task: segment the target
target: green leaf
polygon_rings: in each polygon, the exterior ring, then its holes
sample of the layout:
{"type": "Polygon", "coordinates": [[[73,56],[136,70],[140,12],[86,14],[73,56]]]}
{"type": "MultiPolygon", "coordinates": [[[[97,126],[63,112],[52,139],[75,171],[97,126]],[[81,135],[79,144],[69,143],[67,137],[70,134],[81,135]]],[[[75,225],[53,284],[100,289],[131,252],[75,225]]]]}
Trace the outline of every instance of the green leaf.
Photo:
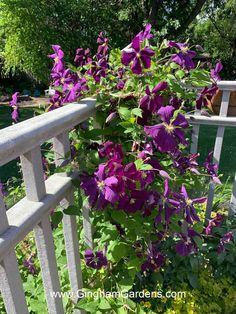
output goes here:
{"type": "Polygon", "coordinates": [[[111,306],[108,301],[104,298],[103,298],[101,299],[100,300],[99,309],[103,310],[107,310],[111,309],[111,306]]]}
{"type": "Polygon", "coordinates": [[[128,245],[126,243],[122,242],[118,242],[118,239],[116,242],[115,240],[109,249],[110,253],[112,257],[115,262],[119,262],[121,258],[126,256],[128,249],[128,245]]]}
{"type": "Polygon", "coordinates": [[[187,276],[190,284],[194,289],[198,288],[198,279],[196,275],[192,273],[188,273],[187,276]]]}
{"type": "Polygon", "coordinates": [[[80,211],[78,210],[81,209],[77,206],[72,205],[63,210],[64,214],[71,215],[80,215],[80,211]]]}
{"type": "Polygon", "coordinates": [[[54,227],[58,226],[58,224],[62,221],[63,217],[63,213],[61,211],[57,211],[56,213],[55,211],[51,217],[51,219],[53,226],[56,226],[54,227]]]}
{"type": "Polygon", "coordinates": [[[80,300],[78,304],[77,303],[78,308],[83,309],[88,312],[92,313],[96,313],[99,308],[100,303],[98,299],[96,299],[92,301],[88,301],[88,299],[84,298],[81,300],[80,300]]]}
{"type": "Polygon", "coordinates": [[[124,224],[127,222],[127,215],[122,211],[112,211],[111,214],[112,219],[114,219],[117,223],[124,224]]]}
{"type": "Polygon", "coordinates": [[[150,164],[143,164],[140,169],[141,170],[145,171],[150,170],[154,169],[153,168],[150,164]]]}
{"type": "Polygon", "coordinates": [[[128,291],[132,288],[134,281],[133,283],[133,278],[127,277],[123,278],[118,282],[118,284],[119,286],[122,291],[128,291]]]}
{"type": "Polygon", "coordinates": [[[121,119],[125,120],[129,120],[131,117],[131,111],[126,107],[119,107],[118,112],[120,116],[121,119]]]}
{"type": "Polygon", "coordinates": [[[135,108],[131,110],[132,114],[139,117],[142,117],[142,110],[139,108],[135,108]]]}

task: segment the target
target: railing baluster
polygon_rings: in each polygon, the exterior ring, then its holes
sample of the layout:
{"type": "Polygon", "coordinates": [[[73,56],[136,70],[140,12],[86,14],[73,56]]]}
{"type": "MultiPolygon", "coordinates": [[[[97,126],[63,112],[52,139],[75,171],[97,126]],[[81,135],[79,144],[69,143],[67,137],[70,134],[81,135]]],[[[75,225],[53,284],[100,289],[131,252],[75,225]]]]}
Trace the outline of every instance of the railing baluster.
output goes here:
{"type": "MultiPolygon", "coordinates": [[[[73,293],[73,297],[72,299],[75,303],[78,302],[78,290],[83,288],[82,274],[80,258],[79,249],[78,237],[77,230],[77,223],[76,216],[64,215],[63,218],[63,225],[65,242],[67,257],[67,262],[68,268],[71,287],[73,293]]],[[[68,157],[70,150],[70,145],[69,136],[68,132],[61,134],[53,139],[53,144],[55,155],[55,160],[56,166],[60,166],[65,159],[66,154],[68,157]]],[[[72,190],[68,195],[60,204],[62,208],[66,208],[74,203],[74,191],[72,190]]],[[[78,310],[77,313],[84,313],[78,310]]]]}
{"type": "MultiPolygon", "coordinates": [[[[51,314],[64,314],[62,299],[58,297],[56,298],[51,295],[54,292],[61,293],[57,268],[54,244],[50,221],[48,214],[42,218],[40,223],[34,228],[36,242],[41,268],[46,297],[48,308],[48,312],[51,314]]],[[[26,196],[28,200],[39,202],[46,194],[45,186],[43,178],[43,171],[40,147],[36,147],[35,149],[21,156],[21,163],[26,190],[26,196]]]]}
{"type": "MultiPolygon", "coordinates": [[[[193,125],[192,128],[192,140],[190,150],[191,154],[196,154],[198,149],[198,141],[199,135],[200,125],[193,125]]],[[[198,115],[200,114],[200,110],[196,109],[195,108],[194,115],[198,115]]]]}
{"type": "MultiPolygon", "coordinates": [[[[214,149],[213,158],[213,162],[219,165],[223,141],[225,127],[223,126],[219,126],[217,130],[217,132],[214,149]]],[[[209,187],[207,204],[206,213],[206,219],[210,218],[213,203],[214,195],[215,183],[211,182],[209,187]]],[[[230,91],[226,90],[224,92],[223,90],[222,101],[220,111],[220,116],[225,117],[227,116],[228,107],[229,105],[230,91]]]]}
{"type": "MultiPolygon", "coordinates": [[[[3,298],[7,313],[12,314],[28,314],[28,311],[25,297],[22,283],[19,271],[18,266],[16,255],[14,251],[10,250],[5,256],[3,260],[0,263],[0,288],[3,298]]],[[[8,222],[6,214],[6,211],[4,203],[2,199],[2,195],[0,195],[0,237],[3,232],[7,230],[8,226],[8,222]]]]}

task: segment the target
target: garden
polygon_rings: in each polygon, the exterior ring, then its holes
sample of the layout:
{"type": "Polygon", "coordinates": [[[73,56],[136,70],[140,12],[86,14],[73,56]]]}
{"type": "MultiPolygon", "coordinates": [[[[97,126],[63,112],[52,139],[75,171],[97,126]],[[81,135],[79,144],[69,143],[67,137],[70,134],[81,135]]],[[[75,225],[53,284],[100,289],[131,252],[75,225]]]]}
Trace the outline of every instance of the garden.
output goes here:
{"type": "MultiPolygon", "coordinates": [[[[17,88],[13,90],[9,104],[0,107],[0,146],[2,132],[12,125],[19,127],[33,117],[56,115],[68,106],[82,106],[80,102],[90,98],[96,101],[95,113],[69,130],[69,153],[59,157],[59,162],[55,162],[53,140],[44,141],[41,147],[43,176],[46,183],[55,174],[73,174],[73,202],[63,209],[60,205],[50,208],[49,215],[62,294],[53,296],[62,299],[65,313],[85,313],[190,314],[200,313],[225,314],[236,313],[236,225],[235,208],[231,197],[236,169],[234,139],[236,132],[233,124],[223,130],[224,144],[220,164],[216,157],[215,137],[219,137],[219,125],[206,123],[200,127],[197,151],[193,151],[193,135],[197,133],[193,117],[214,120],[215,115],[214,100],[224,81],[221,76],[232,82],[235,78],[222,57],[210,62],[198,57],[203,52],[203,48],[190,40],[168,39],[174,27],[170,22],[169,33],[158,34],[153,15],[151,23],[143,23],[123,47],[117,48],[118,35],[109,37],[106,31],[100,31],[91,46],[76,47],[73,61],[69,62],[68,47],[64,50],[58,41],[53,41],[47,58],[51,64],[50,87],[53,91],[47,106],[27,108],[22,107],[21,94],[17,88]],[[72,295],[63,227],[65,217],[76,217],[76,237],[79,243],[79,253],[83,285],[76,298],[72,295]],[[85,240],[85,231],[83,226],[84,208],[89,208],[89,218],[93,240],[90,246],[85,240]],[[212,205],[209,195],[214,195],[212,205]]],[[[50,309],[45,298],[44,280],[34,233],[30,232],[15,248],[20,273],[29,313],[58,313],[50,309]]],[[[27,195],[21,168],[22,159],[17,158],[0,167],[1,174],[0,193],[7,211],[27,195]]],[[[220,3],[223,7],[215,8],[217,1],[211,4],[220,16],[234,2],[220,3]]],[[[0,313],[10,313],[0,294],[0,313]]],[[[195,37],[199,36],[200,26],[196,25],[195,37]]],[[[39,68],[35,67],[34,75],[38,75],[39,68]]],[[[175,28],[180,32],[181,25],[175,28]]]]}

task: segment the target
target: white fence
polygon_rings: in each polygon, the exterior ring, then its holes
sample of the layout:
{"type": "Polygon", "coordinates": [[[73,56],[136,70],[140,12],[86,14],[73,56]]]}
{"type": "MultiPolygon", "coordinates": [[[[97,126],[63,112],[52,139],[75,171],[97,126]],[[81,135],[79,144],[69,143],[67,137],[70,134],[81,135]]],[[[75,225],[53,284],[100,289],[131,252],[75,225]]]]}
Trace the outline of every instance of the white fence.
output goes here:
{"type": "MultiPolygon", "coordinates": [[[[73,193],[72,180],[76,173],[69,176],[61,174],[53,174],[48,180],[44,181],[40,145],[49,139],[53,139],[56,166],[63,162],[63,157],[67,155],[70,149],[68,133],[73,127],[92,116],[95,111],[95,100],[90,98],[82,101],[78,104],[70,104],[64,107],[9,127],[0,131],[0,166],[20,156],[24,182],[27,196],[7,211],[0,196],[0,288],[8,314],[26,314],[28,311],[15,252],[15,246],[30,232],[34,230],[37,249],[40,263],[49,314],[64,314],[63,304],[61,298],[52,298],[50,292],[55,291],[60,291],[60,287],[51,226],[49,218],[50,210],[59,204],[64,208],[73,203],[73,193]]],[[[230,91],[236,90],[236,82],[219,82],[219,87],[223,92],[223,98],[219,117],[210,117],[200,116],[198,111],[187,117],[189,121],[193,126],[191,153],[197,152],[199,129],[200,124],[218,125],[218,129],[215,143],[214,156],[214,161],[219,163],[221,152],[225,126],[236,126],[236,118],[226,118],[230,91]]],[[[63,224],[69,274],[72,291],[76,297],[78,291],[83,286],[80,262],[79,249],[76,226],[76,217],[64,215],[63,224]]],[[[85,239],[87,246],[92,247],[92,235],[88,208],[83,208],[83,218],[85,239]]],[[[214,184],[211,182],[208,197],[207,214],[209,218],[214,195],[214,184]]],[[[230,208],[231,213],[236,203],[236,183],[234,185],[230,208]]]]}

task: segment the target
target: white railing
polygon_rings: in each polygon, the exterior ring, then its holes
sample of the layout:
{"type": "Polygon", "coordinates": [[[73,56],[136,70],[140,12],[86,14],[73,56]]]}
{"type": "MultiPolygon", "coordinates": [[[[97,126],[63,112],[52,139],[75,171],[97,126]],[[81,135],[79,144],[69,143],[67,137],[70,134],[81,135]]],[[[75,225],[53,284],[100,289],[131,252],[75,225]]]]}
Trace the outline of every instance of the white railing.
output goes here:
{"type": "MultiPolygon", "coordinates": [[[[92,99],[85,99],[79,103],[70,104],[64,107],[6,128],[0,131],[0,166],[20,156],[21,165],[26,193],[26,197],[6,211],[2,196],[0,198],[0,288],[8,314],[24,314],[28,313],[27,305],[19,272],[15,251],[15,246],[30,232],[34,230],[36,243],[41,269],[49,314],[63,314],[64,310],[61,298],[51,298],[51,292],[60,290],[60,286],[51,226],[49,217],[50,211],[59,204],[65,208],[73,203],[73,193],[72,180],[76,173],[69,176],[58,174],[51,175],[48,180],[44,181],[43,174],[42,159],[40,145],[48,140],[53,139],[53,147],[55,154],[55,162],[57,166],[61,164],[70,151],[69,130],[90,117],[94,114],[96,101],[92,99]]],[[[82,288],[82,279],[76,221],[76,217],[64,215],[63,225],[68,268],[71,286],[75,299],[78,290],[82,288]]],[[[85,240],[88,246],[92,248],[92,239],[91,226],[89,221],[88,208],[84,208],[83,213],[85,240]]]]}
{"type": "MultiPolygon", "coordinates": [[[[9,127],[0,131],[0,166],[20,156],[24,183],[26,190],[26,197],[6,211],[2,197],[0,197],[0,288],[8,314],[27,314],[28,310],[18,267],[15,251],[15,246],[30,232],[34,230],[37,249],[40,263],[49,314],[63,314],[64,310],[61,298],[51,298],[51,291],[60,291],[60,286],[51,227],[49,217],[51,209],[60,204],[64,209],[73,203],[73,193],[72,180],[76,174],[68,176],[61,174],[53,174],[48,180],[44,181],[40,145],[49,139],[53,139],[53,147],[55,154],[55,162],[58,167],[63,161],[63,157],[67,156],[70,150],[69,131],[78,124],[94,115],[96,100],[90,98],[74,104],[70,104],[64,107],[9,127]]],[[[228,106],[230,91],[236,90],[236,82],[221,81],[218,86],[223,92],[220,116],[202,117],[197,110],[194,114],[186,117],[193,126],[191,153],[197,153],[199,130],[201,124],[218,125],[214,151],[214,159],[219,165],[225,126],[231,126],[236,127],[236,118],[227,117],[228,106]]],[[[79,247],[76,226],[76,217],[64,215],[63,220],[63,225],[69,275],[73,295],[76,296],[78,291],[83,285],[80,262],[79,247]]],[[[83,211],[83,224],[86,244],[92,248],[93,244],[91,226],[89,219],[89,208],[85,207],[83,211]]],[[[214,194],[214,184],[211,182],[208,196],[207,211],[207,217],[210,216],[214,194]]],[[[235,182],[231,199],[230,214],[236,205],[236,184],[235,182]]]]}

